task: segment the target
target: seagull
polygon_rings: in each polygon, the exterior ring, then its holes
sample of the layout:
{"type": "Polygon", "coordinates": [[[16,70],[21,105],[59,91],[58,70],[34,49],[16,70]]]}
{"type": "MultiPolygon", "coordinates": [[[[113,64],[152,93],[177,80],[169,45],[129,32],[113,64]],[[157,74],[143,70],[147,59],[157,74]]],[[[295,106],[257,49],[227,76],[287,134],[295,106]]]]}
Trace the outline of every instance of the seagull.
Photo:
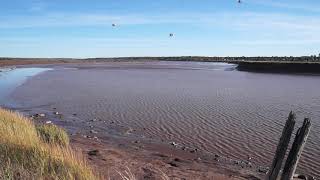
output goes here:
{"type": "Polygon", "coordinates": [[[172,37],[175,35],[172,33],[170,33],[169,36],[172,37]]]}
{"type": "Polygon", "coordinates": [[[117,24],[112,24],[113,27],[117,26],[115,25],[117,24]]]}

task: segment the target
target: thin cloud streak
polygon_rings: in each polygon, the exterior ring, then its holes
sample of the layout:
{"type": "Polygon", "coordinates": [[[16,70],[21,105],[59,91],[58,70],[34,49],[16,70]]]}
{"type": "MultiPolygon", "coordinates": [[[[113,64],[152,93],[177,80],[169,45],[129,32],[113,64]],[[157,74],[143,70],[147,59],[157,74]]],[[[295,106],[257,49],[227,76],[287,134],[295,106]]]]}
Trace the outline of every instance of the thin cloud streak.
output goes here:
{"type": "Polygon", "coordinates": [[[283,2],[268,0],[247,0],[248,3],[261,5],[271,7],[282,9],[295,10],[305,11],[310,12],[320,12],[320,9],[318,8],[320,5],[320,4],[314,4],[310,5],[300,4],[302,3],[297,4],[296,2],[291,0],[292,1],[287,1],[283,2]]]}
{"type": "Polygon", "coordinates": [[[148,16],[136,14],[128,15],[89,14],[91,13],[83,14],[75,14],[55,13],[38,16],[32,16],[0,17],[1,22],[0,27],[2,29],[36,28],[57,27],[61,28],[66,27],[89,27],[110,26],[113,22],[120,25],[150,25],[173,24],[186,24],[202,26],[223,27],[229,27],[241,29],[258,29],[262,27],[270,29],[279,29],[279,28],[291,30],[305,30],[320,31],[320,18],[307,16],[303,16],[274,13],[260,13],[244,12],[242,13],[221,13],[203,14],[199,13],[183,14],[157,15],[148,16]]]}

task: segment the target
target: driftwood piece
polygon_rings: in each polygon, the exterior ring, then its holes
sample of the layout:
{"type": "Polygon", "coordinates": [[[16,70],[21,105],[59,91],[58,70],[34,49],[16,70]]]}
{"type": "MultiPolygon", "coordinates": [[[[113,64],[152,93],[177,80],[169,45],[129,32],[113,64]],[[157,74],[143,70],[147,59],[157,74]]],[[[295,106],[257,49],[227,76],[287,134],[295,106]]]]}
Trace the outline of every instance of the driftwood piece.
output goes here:
{"type": "Polygon", "coordinates": [[[298,129],[295,139],[293,143],[283,170],[283,174],[282,175],[281,180],[291,180],[293,177],[303,150],[304,146],[306,142],[310,131],[311,125],[310,119],[306,118],[305,119],[302,127],[298,129]]]}
{"type": "Polygon", "coordinates": [[[275,155],[269,172],[266,179],[269,180],[276,180],[279,174],[286,152],[287,148],[289,144],[292,133],[294,129],[295,123],[295,118],[296,118],[295,114],[291,111],[284,127],[282,133],[281,137],[279,141],[275,155]]]}

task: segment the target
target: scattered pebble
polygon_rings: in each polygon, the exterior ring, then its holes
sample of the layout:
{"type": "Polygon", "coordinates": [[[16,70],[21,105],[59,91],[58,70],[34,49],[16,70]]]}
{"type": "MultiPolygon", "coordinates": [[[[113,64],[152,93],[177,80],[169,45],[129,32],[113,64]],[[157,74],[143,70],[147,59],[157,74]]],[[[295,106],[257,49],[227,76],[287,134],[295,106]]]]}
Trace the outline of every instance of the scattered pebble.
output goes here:
{"type": "Polygon", "coordinates": [[[235,159],[234,164],[238,165],[242,163],[241,162],[237,160],[236,161],[235,159]]]}
{"type": "Polygon", "coordinates": [[[84,138],[88,138],[88,136],[87,135],[83,135],[84,138]]]}
{"type": "Polygon", "coordinates": [[[189,153],[194,153],[198,151],[198,149],[194,149],[189,151],[191,152],[189,153]]]}
{"type": "Polygon", "coordinates": [[[90,133],[95,134],[99,133],[98,132],[94,130],[90,130],[90,133]]]}
{"type": "Polygon", "coordinates": [[[250,167],[252,167],[252,163],[250,162],[246,162],[246,164],[250,167]]]}
{"type": "Polygon", "coordinates": [[[169,162],[168,164],[174,167],[178,167],[178,165],[177,164],[173,162],[169,162]]]}
{"type": "Polygon", "coordinates": [[[37,117],[45,117],[46,115],[42,113],[34,115],[37,117]]]}
{"type": "Polygon", "coordinates": [[[259,173],[267,174],[269,172],[269,168],[259,167],[258,170],[259,173]]]}
{"type": "Polygon", "coordinates": [[[179,144],[175,142],[170,142],[170,145],[175,146],[177,146],[179,144]]]}

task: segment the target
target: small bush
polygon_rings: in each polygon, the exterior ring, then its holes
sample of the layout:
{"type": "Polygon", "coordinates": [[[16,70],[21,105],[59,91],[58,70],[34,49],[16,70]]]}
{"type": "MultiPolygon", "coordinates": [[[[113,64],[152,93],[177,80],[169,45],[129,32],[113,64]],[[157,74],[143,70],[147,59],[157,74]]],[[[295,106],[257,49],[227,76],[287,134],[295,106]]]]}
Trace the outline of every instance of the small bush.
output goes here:
{"type": "Polygon", "coordinates": [[[62,146],[68,146],[69,144],[69,138],[66,132],[61,128],[55,125],[51,124],[45,124],[47,125],[42,125],[36,126],[36,129],[38,134],[42,141],[43,141],[50,144],[56,144],[62,146]]]}

